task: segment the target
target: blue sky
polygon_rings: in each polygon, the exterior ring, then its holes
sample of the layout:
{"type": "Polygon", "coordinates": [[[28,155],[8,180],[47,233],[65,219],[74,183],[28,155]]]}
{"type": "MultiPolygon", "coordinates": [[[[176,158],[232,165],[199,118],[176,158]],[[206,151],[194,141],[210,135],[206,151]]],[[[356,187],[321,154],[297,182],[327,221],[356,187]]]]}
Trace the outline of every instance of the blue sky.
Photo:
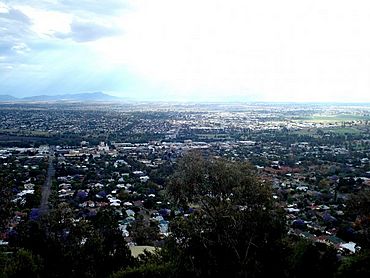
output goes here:
{"type": "Polygon", "coordinates": [[[317,101],[370,102],[370,2],[365,0],[313,0],[307,1],[285,0],[261,0],[257,1],[241,0],[111,0],[98,1],[80,0],[0,0],[0,93],[21,96],[102,91],[129,99],[148,100],[205,101],[241,100],[246,101],[317,101]]]}

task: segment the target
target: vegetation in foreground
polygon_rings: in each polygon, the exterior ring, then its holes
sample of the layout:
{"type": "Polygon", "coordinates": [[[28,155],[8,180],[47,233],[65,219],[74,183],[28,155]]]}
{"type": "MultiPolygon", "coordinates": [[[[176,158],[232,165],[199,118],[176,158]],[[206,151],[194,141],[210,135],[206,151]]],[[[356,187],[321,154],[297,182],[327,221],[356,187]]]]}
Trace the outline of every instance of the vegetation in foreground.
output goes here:
{"type": "Polygon", "coordinates": [[[359,219],[362,250],[354,255],[346,257],[338,257],[336,251],[323,243],[315,243],[297,238],[291,238],[287,236],[284,213],[273,200],[270,185],[257,177],[247,164],[218,159],[206,160],[197,154],[191,154],[184,157],[179,163],[176,171],[167,186],[167,193],[174,206],[190,213],[186,216],[174,220],[171,226],[171,234],[161,249],[154,253],[149,253],[133,258],[116,223],[114,212],[108,209],[101,210],[95,217],[77,222],[72,221],[71,211],[62,205],[55,208],[49,215],[24,222],[15,229],[10,241],[10,249],[0,255],[1,277],[193,277],[264,277],[272,275],[276,277],[311,277],[315,275],[322,277],[347,277],[352,274],[358,277],[369,277],[370,245],[369,226],[370,196],[367,192],[352,199],[348,204],[348,214],[359,219]]]}

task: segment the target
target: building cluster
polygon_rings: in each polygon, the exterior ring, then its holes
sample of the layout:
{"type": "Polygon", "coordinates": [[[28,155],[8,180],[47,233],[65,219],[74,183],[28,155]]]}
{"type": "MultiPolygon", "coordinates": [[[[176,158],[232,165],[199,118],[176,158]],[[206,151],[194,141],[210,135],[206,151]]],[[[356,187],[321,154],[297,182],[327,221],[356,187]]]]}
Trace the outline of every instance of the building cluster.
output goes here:
{"type": "Polygon", "coordinates": [[[213,110],[207,105],[187,108],[160,106],[156,109],[143,106],[138,109],[115,107],[108,109],[104,107],[79,109],[74,105],[46,110],[40,105],[26,109],[19,107],[8,107],[8,113],[4,113],[4,120],[0,124],[0,144],[3,136],[13,136],[12,140],[35,146],[24,148],[5,146],[0,149],[0,169],[2,177],[2,206],[10,208],[6,228],[1,235],[1,244],[5,244],[12,231],[23,220],[39,217],[38,207],[47,175],[48,163],[53,163],[55,170],[52,180],[49,208],[62,203],[71,207],[75,220],[91,219],[103,208],[110,208],[118,217],[118,224],[129,245],[137,244],[134,229],[138,223],[157,231],[152,243],[158,246],[170,232],[171,220],[176,216],[187,217],[191,212],[176,207],[166,198],[165,189],[167,180],[179,158],[189,151],[196,150],[210,156],[248,162],[253,165],[261,178],[272,185],[274,199],[285,212],[290,235],[326,243],[337,248],[339,253],[355,252],[362,247],[355,243],[356,224],[345,216],[346,202],[353,194],[370,187],[370,137],[368,122],[369,110],[358,106],[349,117],[349,110],[344,107],[325,109],[316,106],[302,107],[286,106],[284,111],[280,107],[264,105],[227,107],[213,106],[213,110]],[[48,145],[38,145],[26,138],[33,137],[48,138],[48,145]],[[323,120],[319,121],[313,116],[338,117],[335,121],[323,120]],[[49,161],[49,145],[53,147],[53,160],[49,161]]]}

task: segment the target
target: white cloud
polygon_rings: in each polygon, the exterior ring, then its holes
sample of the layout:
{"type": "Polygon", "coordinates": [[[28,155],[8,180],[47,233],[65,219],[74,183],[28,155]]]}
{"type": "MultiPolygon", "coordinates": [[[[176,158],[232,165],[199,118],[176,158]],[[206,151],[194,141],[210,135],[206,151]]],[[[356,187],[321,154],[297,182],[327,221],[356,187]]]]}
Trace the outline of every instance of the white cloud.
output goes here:
{"type": "MultiPolygon", "coordinates": [[[[225,96],[247,100],[310,101],[370,101],[370,13],[370,3],[366,0],[312,0],[308,1],[286,0],[155,0],[108,0],[103,2],[89,1],[30,0],[26,1],[14,0],[12,5],[0,2],[0,43],[1,55],[14,62],[14,69],[8,71],[6,77],[0,75],[0,83],[4,87],[7,81],[19,87],[21,82],[15,82],[24,71],[17,71],[17,64],[37,64],[37,72],[32,66],[27,73],[34,82],[35,91],[46,83],[54,83],[63,90],[59,80],[77,66],[81,76],[97,79],[112,76],[110,83],[101,81],[99,90],[104,90],[103,85],[117,91],[130,89],[134,97],[153,99],[152,94],[159,99],[187,99],[192,100],[221,99],[225,96]],[[38,79],[33,79],[31,69],[36,72],[38,79]]],[[[84,82],[74,81],[83,91],[84,82]]],[[[79,78],[75,73],[70,79],[79,78]]]]}
{"type": "Polygon", "coordinates": [[[64,39],[69,38],[77,42],[83,42],[94,41],[106,37],[111,37],[121,33],[120,29],[111,24],[104,25],[104,23],[98,24],[93,21],[83,21],[74,19],[70,25],[70,32],[67,33],[55,32],[53,36],[64,39]]]}
{"type": "Polygon", "coordinates": [[[14,6],[28,16],[32,21],[31,31],[32,30],[41,37],[46,36],[50,36],[56,32],[61,32],[66,33],[70,31],[70,24],[72,20],[73,15],[57,11],[50,11],[37,8],[34,8],[30,6],[24,5],[20,5],[18,6],[14,6]]]}
{"type": "Polygon", "coordinates": [[[9,8],[5,3],[1,2],[0,3],[0,13],[7,13],[9,12],[9,8]]]}
{"type": "Polygon", "coordinates": [[[14,51],[19,54],[23,54],[30,51],[30,48],[24,43],[16,43],[10,48],[14,51]]]}

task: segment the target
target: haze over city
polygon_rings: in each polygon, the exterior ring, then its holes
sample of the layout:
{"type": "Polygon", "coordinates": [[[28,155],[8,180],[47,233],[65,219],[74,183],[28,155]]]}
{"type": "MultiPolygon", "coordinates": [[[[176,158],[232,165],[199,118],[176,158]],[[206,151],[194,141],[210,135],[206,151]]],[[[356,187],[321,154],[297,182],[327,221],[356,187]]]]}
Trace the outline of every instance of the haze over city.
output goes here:
{"type": "Polygon", "coordinates": [[[50,95],[102,91],[115,96],[133,100],[216,101],[259,101],[370,102],[370,41],[369,37],[370,15],[370,5],[368,1],[301,1],[285,0],[241,1],[237,0],[225,1],[206,0],[202,1],[139,0],[131,1],[105,0],[103,6],[96,1],[58,1],[52,0],[30,1],[0,1],[0,93],[20,97],[44,94],[50,95]]]}

